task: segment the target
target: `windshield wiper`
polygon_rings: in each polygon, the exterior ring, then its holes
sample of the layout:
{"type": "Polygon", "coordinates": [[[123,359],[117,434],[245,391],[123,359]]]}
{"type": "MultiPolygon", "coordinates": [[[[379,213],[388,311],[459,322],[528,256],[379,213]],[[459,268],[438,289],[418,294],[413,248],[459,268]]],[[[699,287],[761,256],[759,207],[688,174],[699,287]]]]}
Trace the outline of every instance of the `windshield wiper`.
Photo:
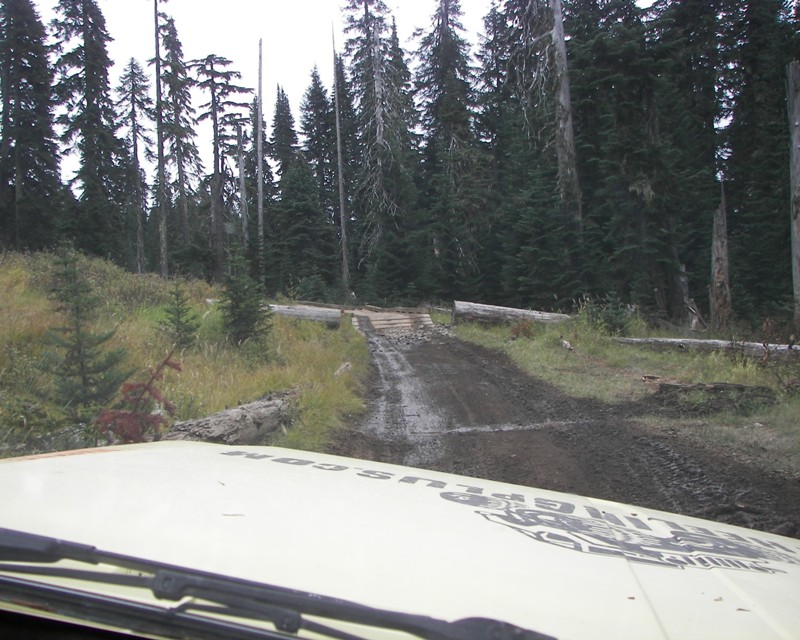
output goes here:
{"type": "Polygon", "coordinates": [[[318,622],[309,617],[384,629],[391,629],[432,640],[555,640],[549,636],[491,619],[471,618],[450,622],[430,617],[378,609],[335,598],[136,558],[100,550],[92,546],[29,533],[0,528],[0,600],[13,601],[36,599],[41,606],[85,620],[115,625],[142,633],[159,633],[166,635],[189,631],[201,638],[284,638],[304,630],[340,640],[363,640],[358,636],[318,622]],[[30,580],[19,576],[44,576],[143,589],[159,599],[176,604],[166,607],[30,580]],[[130,573],[109,572],[105,570],[56,565],[64,561],[96,566],[103,565],[125,570],[130,573]],[[271,623],[276,631],[258,628],[231,618],[271,623]]]}

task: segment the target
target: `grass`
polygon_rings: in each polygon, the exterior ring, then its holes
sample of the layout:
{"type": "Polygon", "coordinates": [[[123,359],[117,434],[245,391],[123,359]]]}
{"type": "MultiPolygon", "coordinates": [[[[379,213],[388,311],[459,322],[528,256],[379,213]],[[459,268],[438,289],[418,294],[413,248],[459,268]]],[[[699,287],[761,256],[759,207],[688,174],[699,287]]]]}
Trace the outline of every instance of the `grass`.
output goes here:
{"type": "MultiPolygon", "coordinates": [[[[364,341],[347,322],[335,331],[313,323],[275,316],[268,340],[234,347],[225,338],[221,311],[215,302],[220,292],[203,281],[180,282],[195,315],[201,319],[196,345],[173,355],[182,364],[182,372],[168,371],[160,386],[163,395],[178,407],[177,420],[196,418],[263,397],[270,392],[293,391],[295,400],[294,428],[278,437],[277,443],[300,448],[322,448],[335,427],[362,409],[361,388],[370,357],[364,341]]],[[[0,456],[4,447],[19,452],[19,445],[64,427],[64,409],[47,398],[51,382],[38,366],[47,348],[42,339],[47,329],[59,325],[61,319],[48,295],[53,256],[46,254],[1,253],[0,258],[0,289],[6,292],[0,312],[0,456]]],[[[126,273],[106,261],[82,259],[81,269],[101,299],[96,328],[117,330],[108,348],[122,347],[128,353],[123,366],[136,371],[130,380],[140,380],[172,350],[170,337],[161,326],[175,281],[126,273]]]]}
{"type": "MultiPolygon", "coordinates": [[[[655,412],[641,419],[646,428],[680,433],[701,443],[730,449],[738,456],[758,461],[763,467],[800,477],[800,394],[790,392],[784,383],[790,378],[800,379],[800,365],[763,364],[757,359],[749,359],[722,353],[703,353],[691,351],[659,351],[621,344],[594,328],[581,315],[563,324],[537,324],[520,333],[518,327],[488,327],[471,324],[457,325],[453,331],[462,339],[504,352],[526,372],[550,383],[570,396],[596,400],[615,405],[643,399],[652,392],[642,381],[642,377],[648,375],[689,383],[730,383],[771,388],[779,399],[775,405],[759,405],[738,413],[730,411],[697,416],[709,401],[702,391],[684,398],[686,413],[682,418],[679,411],[655,412]],[[573,345],[575,351],[567,352],[561,345],[561,335],[573,345]]],[[[634,332],[641,335],[644,330],[638,325],[634,332]]]]}

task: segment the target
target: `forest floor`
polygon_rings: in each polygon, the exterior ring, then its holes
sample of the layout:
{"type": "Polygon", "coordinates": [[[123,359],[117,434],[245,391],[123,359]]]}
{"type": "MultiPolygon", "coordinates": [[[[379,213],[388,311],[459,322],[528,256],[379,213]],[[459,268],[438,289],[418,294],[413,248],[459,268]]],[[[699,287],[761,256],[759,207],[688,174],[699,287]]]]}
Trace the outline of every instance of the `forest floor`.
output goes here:
{"type": "Polygon", "coordinates": [[[595,497],[719,521],[800,538],[800,479],[772,470],[726,446],[693,438],[663,421],[647,419],[670,409],[652,396],[619,404],[569,396],[549,383],[527,375],[504,354],[456,339],[445,328],[398,336],[367,335],[374,368],[366,413],[349,429],[339,431],[329,449],[335,453],[595,497]]]}

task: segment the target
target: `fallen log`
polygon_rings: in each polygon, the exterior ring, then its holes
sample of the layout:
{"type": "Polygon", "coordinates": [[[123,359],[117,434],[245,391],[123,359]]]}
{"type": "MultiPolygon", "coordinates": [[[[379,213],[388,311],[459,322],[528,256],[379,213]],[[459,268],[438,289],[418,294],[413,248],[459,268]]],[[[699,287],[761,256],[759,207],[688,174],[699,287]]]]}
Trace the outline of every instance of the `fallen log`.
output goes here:
{"type": "Polygon", "coordinates": [[[800,348],[792,348],[787,345],[715,340],[672,338],[616,338],[618,344],[650,347],[658,349],[692,350],[708,352],[723,352],[738,353],[751,357],[756,357],[766,360],[773,358],[779,360],[800,359],[800,348]]]}
{"type": "Polygon", "coordinates": [[[293,393],[276,394],[260,400],[242,405],[198,419],[175,423],[162,439],[169,440],[184,440],[210,442],[234,445],[261,445],[268,444],[271,435],[279,429],[289,426],[293,393]]]}
{"type": "Polygon", "coordinates": [[[269,307],[272,312],[281,315],[300,319],[321,322],[332,328],[337,328],[340,324],[343,313],[343,311],[337,308],[312,306],[313,305],[290,305],[270,304],[269,307]]]}
{"type": "Polygon", "coordinates": [[[513,308],[475,303],[460,301],[454,301],[452,313],[452,324],[469,321],[496,324],[518,322],[527,320],[533,322],[556,323],[570,319],[570,316],[563,314],[513,308]]]}

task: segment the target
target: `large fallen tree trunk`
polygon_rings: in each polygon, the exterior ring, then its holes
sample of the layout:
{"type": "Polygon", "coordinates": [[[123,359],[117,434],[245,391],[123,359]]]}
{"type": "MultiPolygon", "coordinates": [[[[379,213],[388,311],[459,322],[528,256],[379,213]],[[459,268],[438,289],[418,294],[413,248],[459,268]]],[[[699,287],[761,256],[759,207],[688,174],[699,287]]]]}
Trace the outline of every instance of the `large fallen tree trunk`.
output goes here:
{"type": "Polygon", "coordinates": [[[198,419],[175,423],[163,439],[168,440],[186,440],[219,443],[233,445],[266,445],[274,431],[289,426],[293,394],[286,393],[273,395],[263,399],[236,407],[198,419]]]}
{"type": "Polygon", "coordinates": [[[288,305],[270,304],[269,307],[272,312],[280,315],[325,323],[329,327],[335,328],[339,326],[344,312],[338,308],[320,307],[309,305],[288,305]]]}
{"type": "Polygon", "coordinates": [[[743,342],[719,340],[685,339],[679,338],[617,338],[618,343],[631,345],[652,347],[658,349],[679,349],[683,350],[690,349],[699,351],[716,352],[721,351],[741,354],[752,357],[758,357],[764,359],[800,359],[800,348],[796,347],[792,348],[787,345],[773,344],[765,344],[754,342],[743,342]]]}
{"type": "Polygon", "coordinates": [[[467,321],[474,321],[495,324],[517,322],[526,320],[536,322],[554,323],[569,320],[570,316],[562,314],[512,308],[460,301],[454,301],[452,316],[452,323],[467,321]]]}

